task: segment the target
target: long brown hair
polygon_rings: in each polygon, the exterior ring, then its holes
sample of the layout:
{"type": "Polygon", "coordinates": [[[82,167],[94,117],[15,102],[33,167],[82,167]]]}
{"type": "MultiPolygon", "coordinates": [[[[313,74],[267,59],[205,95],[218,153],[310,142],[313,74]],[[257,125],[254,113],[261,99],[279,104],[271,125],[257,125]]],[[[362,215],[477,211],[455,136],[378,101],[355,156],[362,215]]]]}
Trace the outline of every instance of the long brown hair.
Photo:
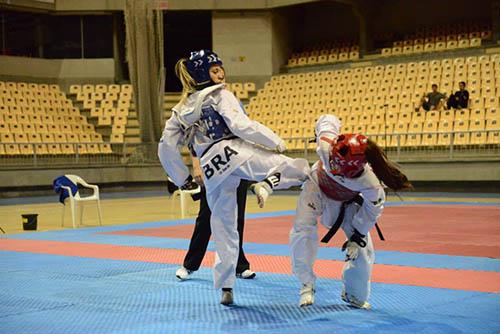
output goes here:
{"type": "Polygon", "coordinates": [[[371,166],[376,175],[385,185],[394,190],[413,189],[412,185],[405,174],[403,174],[399,167],[388,159],[384,151],[372,140],[368,139],[368,144],[365,153],[367,161],[371,166]]]}

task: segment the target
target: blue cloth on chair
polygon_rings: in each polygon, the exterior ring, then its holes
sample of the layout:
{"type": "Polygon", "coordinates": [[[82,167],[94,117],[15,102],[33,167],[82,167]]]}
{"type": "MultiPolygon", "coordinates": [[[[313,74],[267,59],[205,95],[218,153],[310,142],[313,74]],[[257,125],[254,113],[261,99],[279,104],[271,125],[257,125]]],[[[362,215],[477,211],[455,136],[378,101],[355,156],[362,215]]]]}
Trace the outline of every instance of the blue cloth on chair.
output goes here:
{"type": "Polygon", "coordinates": [[[54,191],[60,195],[59,197],[59,201],[64,204],[64,200],[68,197],[69,197],[69,194],[67,190],[62,188],[62,186],[70,187],[70,188],[72,192],[73,196],[78,192],[78,186],[68,178],[65,176],[59,176],[53,181],[53,185],[54,191]]]}

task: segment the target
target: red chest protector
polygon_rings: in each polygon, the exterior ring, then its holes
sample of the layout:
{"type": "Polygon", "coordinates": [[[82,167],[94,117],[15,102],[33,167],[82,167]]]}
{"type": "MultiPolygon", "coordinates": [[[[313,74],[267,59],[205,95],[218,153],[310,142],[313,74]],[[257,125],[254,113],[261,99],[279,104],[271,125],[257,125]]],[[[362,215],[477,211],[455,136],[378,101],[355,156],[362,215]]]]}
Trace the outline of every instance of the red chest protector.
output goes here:
{"type": "Polygon", "coordinates": [[[322,162],[320,161],[317,171],[318,180],[319,186],[322,192],[329,198],[333,200],[340,201],[348,201],[353,199],[359,192],[349,189],[343,186],[328,176],[326,172],[323,168],[322,162]]]}

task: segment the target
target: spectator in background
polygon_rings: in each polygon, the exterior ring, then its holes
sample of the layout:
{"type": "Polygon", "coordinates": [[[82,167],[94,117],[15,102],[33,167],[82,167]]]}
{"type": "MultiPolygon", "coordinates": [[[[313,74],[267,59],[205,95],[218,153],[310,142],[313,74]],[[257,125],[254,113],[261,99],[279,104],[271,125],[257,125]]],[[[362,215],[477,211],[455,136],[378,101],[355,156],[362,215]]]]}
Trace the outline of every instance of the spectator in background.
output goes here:
{"type": "Polygon", "coordinates": [[[438,93],[438,88],[437,84],[433,84],[432,87],[432,91],[424,96],[422,98],[420,104],[416,109],[416,111],[419,111],[421,107],[422,108],[426,111],[436,110],[440,110],[441,109],[443,105],[443,101],[446,97],[445,95],[439,92],[438,93]]]}
{"type": "Polygon", "coordinates": [[[459,91],[458,91],[453,94],[451,94],[447,102],[447,109],[451,109],[452,108],[457,109],[468,108],[469,104],[469,92],[465,89],[466,85],[465,81],[461,81],[460,83],[459,81],[459,91]]]}

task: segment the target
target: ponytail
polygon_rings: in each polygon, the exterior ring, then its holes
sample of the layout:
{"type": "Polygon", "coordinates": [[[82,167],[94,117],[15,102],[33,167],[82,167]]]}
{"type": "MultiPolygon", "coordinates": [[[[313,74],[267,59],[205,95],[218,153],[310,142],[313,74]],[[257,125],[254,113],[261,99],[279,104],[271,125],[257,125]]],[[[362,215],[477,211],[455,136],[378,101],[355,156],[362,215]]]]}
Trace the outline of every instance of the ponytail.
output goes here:
{"type": "Polygon", "coordinates": [[[182,95],[181,98],[181,102],[185,100],[188,96],[190,94],[196,91],[195,86],[196,88],[196,83],[187,70],[186,63],[185,63],[187,59],[186,58],[182,58],[176,63],[175,67],[175,71],[176,75],[179,79],[180,80],[183,87],[182,95]]]}
{"type": "Polygon", "coordinates": [[[368,139],[367,147],[365,151],[365,154],[367,161],[371,166],[376,175],[385,185],[394,190],[413,189],[412,185],[409,181],[406,175],[403,174],[397,165],[390,161],[383,150],[372,140],[368,139]]]}

